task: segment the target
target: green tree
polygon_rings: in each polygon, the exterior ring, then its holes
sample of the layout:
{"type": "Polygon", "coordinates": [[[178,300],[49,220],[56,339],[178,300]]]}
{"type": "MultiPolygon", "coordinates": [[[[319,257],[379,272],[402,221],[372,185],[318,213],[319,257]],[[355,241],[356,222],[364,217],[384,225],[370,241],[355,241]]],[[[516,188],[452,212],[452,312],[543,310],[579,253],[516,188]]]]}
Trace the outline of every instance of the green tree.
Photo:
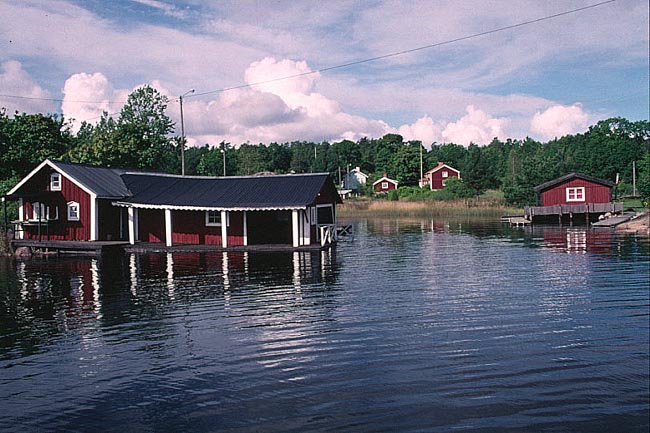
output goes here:
{"type": "Polygon", "coordinates": [[[13,118],[8,118],[2,110],[0,114],[0,180],[16,176],[20,178],[27,174],[37,165],[47,158],[62,159],[72,144],[72,136],[67,124],[55,114],[46,115],[38,114],[15,114],[13,118]]]}
{"type": "Polygon", "coordinates": [[[164,171],[169,168],[176,156],[176,149],[169,137],[174,130],[174,124],[166,114],[168,98],[150,86],[146,85],[137,89],[129,95],[126,105],[122,108],[118,122],[118,141],[119,151],[124,165],[146,169],[153,169],[164,171]]]}
{"type": "Polygon", "coordinates": [[[417,146],[407,145],[400,145],[392,155],[389,167],[390,176],[396,179],[401,184],[399,185],[410,186],[417,185],[418,183],[420,172],[420,151],[417,146]]]}
{"type": "Polygon", "coordinates": [[[637,184],[638,192],[640,196],[642,201],[645,203],[646,207],[650,207],[650,152],[644,154],[644,156],[638,165],[638,172],[639,174],[637,184]]]}

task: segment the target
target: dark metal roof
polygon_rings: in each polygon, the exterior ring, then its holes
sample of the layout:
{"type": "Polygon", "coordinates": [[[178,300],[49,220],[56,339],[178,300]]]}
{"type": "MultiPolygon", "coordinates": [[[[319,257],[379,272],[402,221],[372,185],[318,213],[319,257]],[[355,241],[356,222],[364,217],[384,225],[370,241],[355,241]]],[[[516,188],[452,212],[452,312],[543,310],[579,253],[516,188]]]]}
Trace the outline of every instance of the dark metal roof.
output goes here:
{"type": "Polygon", "coordinates": [[[248,209],[295,208],[308,206],[316,202],[321,192],[330,194],[338,201],[338,195],[329,174],[305,174],[237,177],[197,177],[124,173],[121,177],[126,186],[132,193],[132,197],[126,198],[121,202],[144,206],[163,206],[197,208],[248,209]]]}
{"type": "Polygon", "coordinates": [[[609,181],[590,176],[573,172],[568,174],[550,181],[546,182],[535,187],[534,190],[538,192],[551,188],[557,185],[572,179],[576,178],[604,185],[612,188],[615,184],[609,181]]]}
{"type": "Polygon", "coordinates": [[[126,172],[122,169],[101,167],[79,164],[75,164],[51,161],[53,165],[62,172],[75,180],[90,190],[100,198],[121,198],[130,196],[130,192],[124,184],[120,176],[126,172]]]}

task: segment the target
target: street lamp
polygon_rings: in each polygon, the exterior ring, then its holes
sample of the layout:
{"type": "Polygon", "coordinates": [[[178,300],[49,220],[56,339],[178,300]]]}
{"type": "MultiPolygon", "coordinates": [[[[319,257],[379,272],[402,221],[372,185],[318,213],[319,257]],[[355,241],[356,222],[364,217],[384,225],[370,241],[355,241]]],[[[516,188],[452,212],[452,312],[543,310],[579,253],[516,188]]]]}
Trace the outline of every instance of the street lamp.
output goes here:
{"type": "Polygon", "coordinates": [[[191,89],[179,97],[180,110],[181,128],[181,173],[183,177],[185,174],[185,159],[184,155],[185,139],[184,125],[183,110],[183,98],[189,94],[196,92],[194,89],[191,89]]]}

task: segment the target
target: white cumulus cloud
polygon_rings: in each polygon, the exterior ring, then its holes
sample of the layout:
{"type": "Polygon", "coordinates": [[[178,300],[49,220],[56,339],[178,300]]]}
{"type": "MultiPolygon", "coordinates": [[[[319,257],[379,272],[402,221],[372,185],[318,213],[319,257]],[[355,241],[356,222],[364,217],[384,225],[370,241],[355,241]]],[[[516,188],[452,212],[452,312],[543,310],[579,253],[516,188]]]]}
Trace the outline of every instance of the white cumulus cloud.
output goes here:
{"type": "Polygon", "coordinates": [[[3,94],[15,96],[16,97],[0,96],[0,109],[5,108],[7,115],[11,115],[16,111],[30,113],[38,112],[45,113],[51,113],[55,112],[55,104],[47,99],[51,98],[50,93],[39,86],[36,82],[23,68],[21,63],[12,59],[1,64],[0,75],[0,88],[3,94]]]}
{"type": "Polygon", "coordinates": [[[497,137],[501,139],[505,139],[504,127],[508,119],[498,118],[493,118],[485,112],[476,108],[472,105],[467,105],[466,110],[467,114],[455,122],[448,123],[442,132],[442,136],[446,141],[467,146],[471,143],[478,144],[489,144],[493,138],[497,137]]]}
{"type": "Polygon", "coordinates": [[[398,128],[398,133],[403,137],[405,141],[420,140],[425,147],[427,147],[433,143],[441,140],[442,136],[442,131],[441,126],[433,121],[432,118],[427,115],[419,119],[414,123],[410,125],[403,125],[398,128]]]}
{"type": "Polygon", "coordinates": [[[589,114],[585,112],[579,104],[575,104],[571,106],[556,105],[549,108],[542,112],[537,112],[533,117],[531,121],[531,130],[547,139],[551,139],[584,131],[588,126],[591,120],[589,114]]]}

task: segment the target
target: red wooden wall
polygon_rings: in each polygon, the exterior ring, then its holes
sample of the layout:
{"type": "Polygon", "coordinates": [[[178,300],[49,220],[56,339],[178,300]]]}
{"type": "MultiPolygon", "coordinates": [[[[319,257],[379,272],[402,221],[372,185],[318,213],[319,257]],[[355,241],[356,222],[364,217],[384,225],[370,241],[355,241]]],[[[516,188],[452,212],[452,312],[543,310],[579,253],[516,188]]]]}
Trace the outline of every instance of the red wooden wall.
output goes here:
{"type": "Polygon", "coordinates": [[[578,178],[574,178],[541,192],[541,202],[542,206],[564,205],[570,204],[593,203],[609,203],[611,200],[611,191],[610,187],[601,184],[578,178]],[[585,201],[577,201],[567,202],[566,197],[566,188],[585,187],[585,201]]]}
{"type": "Polygon", "coordinates": [[[431,189],[436,190],[443,189],[444,187],[443,181],[451,177],[458,177],[458,173],[449,169],[443,167],[439,170],[431,174],[431,189]],[[442,178],[442,172],[445,171],[449,174],[447,178],[442,178]]]}
{"type": "MultiPolygon", "coordinates": [[[[32,202],[39,201],[47,206],[56,206],[58,210],[58,220],[49,222],[49,238],[53,240],[90,240],[90,228],[91,224],[90,209],[90,195],[62,175],[61,180],[61,191],[50,192],[39,199],[24,200],[24,219],[32,218],[33,213],[32,202]],[[79,202],[79,221],[67,221],[67,204],[71,201],[79,202]]],[[[21,192],[29,194],[45,192],[49,190],[50,175],[51,171],[43,170],[36,174],[21,188],[21,192]]],[[[25,228],[25,239],[38,239],[38,227],[31,226],[25,228]]],[[[46,229],[42,226],[41,231],[43,239],[45,239],[46,229]]]]}

